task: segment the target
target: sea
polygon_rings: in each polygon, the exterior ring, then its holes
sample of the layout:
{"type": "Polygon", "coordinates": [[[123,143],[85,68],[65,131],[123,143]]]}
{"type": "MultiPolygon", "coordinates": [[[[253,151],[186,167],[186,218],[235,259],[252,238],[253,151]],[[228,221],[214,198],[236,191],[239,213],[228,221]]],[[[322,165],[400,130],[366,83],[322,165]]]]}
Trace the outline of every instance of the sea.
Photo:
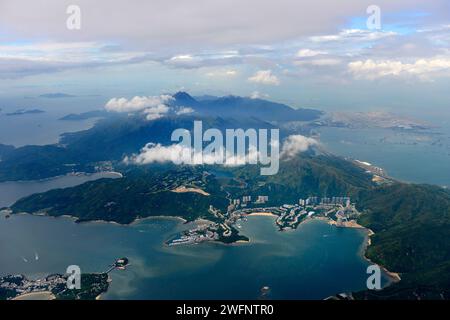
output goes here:
{"type": "MultiPolygon", "coordinates": [[[[82,272],[103,272],[119,257],[129,257],[130,265],[124,270],[115,270],[110,273],[112,281],[109,289],[102,299],[262,299],[261,288],[269,286],[269,294],[264,298],[275,299],[323,299],[336,293],[356,291],[365,289],[368,275],[366,271],[370,263],[363,258],[363,248],[368,233],[363,229],[339,228],[318,220],[303,224],[295,231],[279,232],[275,226],[274,218],[265,216],[249,217],[240,230],[250,238],[250,242],[231,245],[216,243],[169,247],[163,243],[170,236],[192,226],[176,219],[154,218],[145,219],[126,226],[103,222],[76,223],[69,217],[44,217],[23,214],[5,218],[0,215],[0,274],[24,274],[34,279],[53,273],[64,273],[69,265],[78,265],[82,272]]],[[[383,286],[389,283],[389,279],[383,272],[382,279],[383,286]]]]}

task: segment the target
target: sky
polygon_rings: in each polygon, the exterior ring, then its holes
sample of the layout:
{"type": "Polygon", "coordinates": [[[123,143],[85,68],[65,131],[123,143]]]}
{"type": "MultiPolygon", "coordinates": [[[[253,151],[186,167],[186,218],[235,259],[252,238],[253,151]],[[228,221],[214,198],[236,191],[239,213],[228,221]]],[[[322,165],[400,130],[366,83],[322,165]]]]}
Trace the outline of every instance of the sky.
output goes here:
{"type": "Polygon", "coordinates": [[[420,0],[317,0],[313,2],[296,0],[177,0],[128,1],[108,0],[0,0],[0,102],[17,106],[43,94],[60,92],[77,97],[92,97],[89,108],[100,107],[113,98],[156,95],[184,90],[194,95],[237,95],[263,98],[286,103],[294,107],[311,107],[326,110],[387,110],[401,113],[448,112],[450,97],[450,0],[420,0]],[[74,5],[79,9],[80,29],[69,29],[67,25],[74,13],[67,9],[74,5]],[[373,6],[379,7],[380,25],[366,24],[373,21],[373,6]]]}

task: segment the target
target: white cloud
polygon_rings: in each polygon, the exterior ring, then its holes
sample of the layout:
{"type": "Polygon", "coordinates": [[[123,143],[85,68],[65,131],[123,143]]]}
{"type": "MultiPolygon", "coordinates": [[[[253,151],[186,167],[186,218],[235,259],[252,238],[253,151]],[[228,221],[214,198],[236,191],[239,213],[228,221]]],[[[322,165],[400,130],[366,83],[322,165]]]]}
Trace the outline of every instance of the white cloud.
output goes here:
{"type": "Polygon", "coordinates": [[[251,146],[245,155],[238,155],[233,153],[225,152],[223,147],[215,153],[209,154],[195,153],[193,148],[186,147],[179,144],[175,144],[164,146],[160,144],[148,143],[141,150],[139,154],[135,154],[130,157],[125,157],[123,161],[127,164],[133,164],[142,165],[154,163],[160,163],[171,162],[175,164],[202,165],[204,164],[209,165],[217,164],[227,166],[237,166],[252,162],[256,163],[259,156],[259,153],[255,147],[251,146]]]}
{"type": "Polygon", "coordinates": [[[175,113],[178,115],[182,115],[189,114],[194,112],[194,109],[193,109],[189,107],[182,107],[178,109],[175,113]]]}
{"type": "Polygon", "coordinates": [[[284,142],[282,147],[280,156],[282,157],[291,158],[301,152],[307,151],[311,147],[318,144],[317,140],[307,137],[300,135],[291,135],[286,138],[284,142]]]}
{"type": "Polygon", "coordinates": [[[105,106],[105,110],[116,112],[134,112],[143,110],[149,108],[153,108],[158,107],[165,104],[174,98],[169,95],[161,95],[159,96],[136,96],[129,100],[125,98],[113,98],[109,100],[105,106]]]}
{"type": "Polygon", "coordinates": [[[258,83],[268,85],[279,85],[280,81],[276,75],[272,74],[272,70],[261,70],[257,72],[251,77],[247,79],[251,82],[258,83]]]}
{"type": "MultiPolygon", "coordinates": [[[[245,155],[238,155],[233,152],[227,152],[223,146],[216,153],[209,154],[195,153],[194,149],[179,144],[175,144],[164,146],[160,144],[148,143],[141,150],[139,154],[133,154],[132,156],[123,158],[126,164],[133,164],[142,165],[154,163],[160,163],[171,162],[175,164],[183,164],[196,165],[205,164],[212,165],[217,164],[227,166],[235,166],[244,165],[247,163],[256,163],[260,157],[260,153],[255,146],[250,146],[245,155]]],[[[306,151],[311,147],[319,143],[314,139],[299,135],[290,135],[283,143],[280,156],[288,159],[294,157],[299,153],[306,151]]]]}
{"type": "Polygon", "coordinates": [[[176,55],[165,61],[166,64],[169,65],[177,67],[189,67],[187,68],[193,67],[199,64],[200,63],[200,59],[189,54],[184,54],[186,55],[176,55]]]}
{"type": "Polygon", "coordinates": [[[186,151],[190,153],[190,150],[180,145],[176,144],[168,146],[162,146],[161,144],[147,143],[141,150],[139,154],[124,158],[124,162],[128,164],[132,163],[140,165],[154,163],[162,163],[167,162],[180,163],[180,159],[183,159],[186,151]]]}
{"type": "Polygon", "coordinates": [[[332,66],[341,64],[341,60],[336,58],[318,58],[320,59],[315,59],[300,61],[295,61],[294,64],[297,65],[303,65],[322,66],[332,66]]]}
{"type": "Polygon", "coordinates": [[[309,57],[313,57],[319,55],[327,54],[327,52],[326,51],[322,51],[307,49],[302,49],[297,52],[297,57],[302,58],[309,57]]]}
{"type": "Polygon", "coordinates": [[[161,104],[150,108],[144,109],[144,111],[143,112],[146,117],[147,120],[155,120],[161,118],[166,114],[170,111],[168,110],[170,110],[168,106],[163,104],[161,104]]]}
{"type": "Polygon", "coordinates": [[[42,42],[2,44],[0,39],[0,78],[14,78],[43,73],[51,73],[80,68],[89,68],[131,64],[147,61],[151,59],[149,54],[144,52],[119,50],[117,51],[106,49],[106,45],[99,42],[52,42],[46,41],[42,42]]]}
{"type": "Polygon", "coordinates": [[[169,95],[161,95],[159,96],[136,96],[129,100],[125,98],[113,98],[109,100],[105,106],[105,110],[112,112],[126,113],[141,112],[145,115],[148,120],[154,120],[162,117],[170,111],[168,104],[174,98],[169,95]]]}
{"type": "Polygon", "coordinates": [[[190,61],[194,60],[194,57],[192,55],[186,54],[188,55],[178,55],[174,56],[169,60],[174,61],[190,61]]]}
{"type": "Polygon", "coordinates": [[[318,36],[314,36],[310,37],[311,41],[320,43],[327,42],[331,42],[347,40],[358,41],[373,41],[397,35],[397,33],[390,31],[376,31],[360,29],[345,29],[336,34],[318,36]]]}
{"type": "Polygon", "coordinates": [[[216,70],[218,71],[213,71],[206,73],[206,76],[209,77],[233,77],[237,75],[238,74],[236,70],[216,70]]]}
{"type": "Polygon", "coordinates": [[[372,80],[384,77],[415,76],[417,76],[424,80],[431,80],[431,76],[438,74],[442,75],[442,72],[446,72],[446,76],[450,70],[450,58],[431,58],[429,59],[420,59],[411,63],[407,63],[396,60],[387,60],[375,61],[371,59],[363,61],[356,61],[348,63],[348,70],[355,78],[372,80]]]}
{"type": "Polygon", "coordinates": [[[269,95],[264,93],[262,93],[258,91],[253,91],[250,96],[251,99],[265,99],[269,98],[269,95]]]}
{"type": "MultiPolygon", "coordinates": [[[[173,56],[168,59],[160,59],[161,62],[169,66],[180,68],[188,69],[205,67],[229,65],[240,63],[242,58],[243,58],[237,50],[229,50],[225,51],[221,50],[216,51],[212,50],[204,51],[200,50],[193,54],[182,54],[173,56]]],[[[233,76],[237,74],[235,70],[219,70],[210,72],[205,75],[209,76],[233,76]]]]}

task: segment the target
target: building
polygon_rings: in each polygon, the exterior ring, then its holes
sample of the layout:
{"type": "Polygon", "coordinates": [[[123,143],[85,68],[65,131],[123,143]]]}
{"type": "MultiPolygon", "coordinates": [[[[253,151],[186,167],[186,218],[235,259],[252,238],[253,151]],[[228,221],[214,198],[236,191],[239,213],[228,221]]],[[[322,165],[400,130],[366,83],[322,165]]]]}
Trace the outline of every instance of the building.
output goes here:
{"type": "Polygon", "coordinates": [[[266,203],[268,200],[268,196],[260,196],[262,195],[258,196],[257,201],[256,199],[256,203],[266,203]]]}

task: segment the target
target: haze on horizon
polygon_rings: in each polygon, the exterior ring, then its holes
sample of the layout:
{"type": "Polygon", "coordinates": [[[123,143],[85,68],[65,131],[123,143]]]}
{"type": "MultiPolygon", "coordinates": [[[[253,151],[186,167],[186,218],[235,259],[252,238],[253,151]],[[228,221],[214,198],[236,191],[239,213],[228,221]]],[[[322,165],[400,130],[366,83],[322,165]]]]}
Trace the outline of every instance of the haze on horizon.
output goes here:
{"type": "Polygon", "coordinates": [[[90,97],[102,107],[110,98],[155,95],[183,90],[195,95],[211,94],[224,95],[230,94],[266,98],[299,107],[339,110],[387,110],[407,113],[413,110],[438,114],[448,112],[450,68],[450,3],[445,0],[420,1],[416,0],[378,1],[356,0],[335,1],[320,0],[311,6],[305,1],[282,0],[278,1],[252,0],[243,2],[234,0],[206,1],[126,1],[50,0],[0,0],[0,99],[18,105],[24,104],[24,98],[36,98],[43,94],[63,92],[77,97],[90,97]],[[68,5],[78,5],[81,10],[81,30],[69,30],[66,26],[68,5]],[[369,15],[366,11],[370,4],[381,8],[381,29],[368,30],[366,22],[369,15]]]}

